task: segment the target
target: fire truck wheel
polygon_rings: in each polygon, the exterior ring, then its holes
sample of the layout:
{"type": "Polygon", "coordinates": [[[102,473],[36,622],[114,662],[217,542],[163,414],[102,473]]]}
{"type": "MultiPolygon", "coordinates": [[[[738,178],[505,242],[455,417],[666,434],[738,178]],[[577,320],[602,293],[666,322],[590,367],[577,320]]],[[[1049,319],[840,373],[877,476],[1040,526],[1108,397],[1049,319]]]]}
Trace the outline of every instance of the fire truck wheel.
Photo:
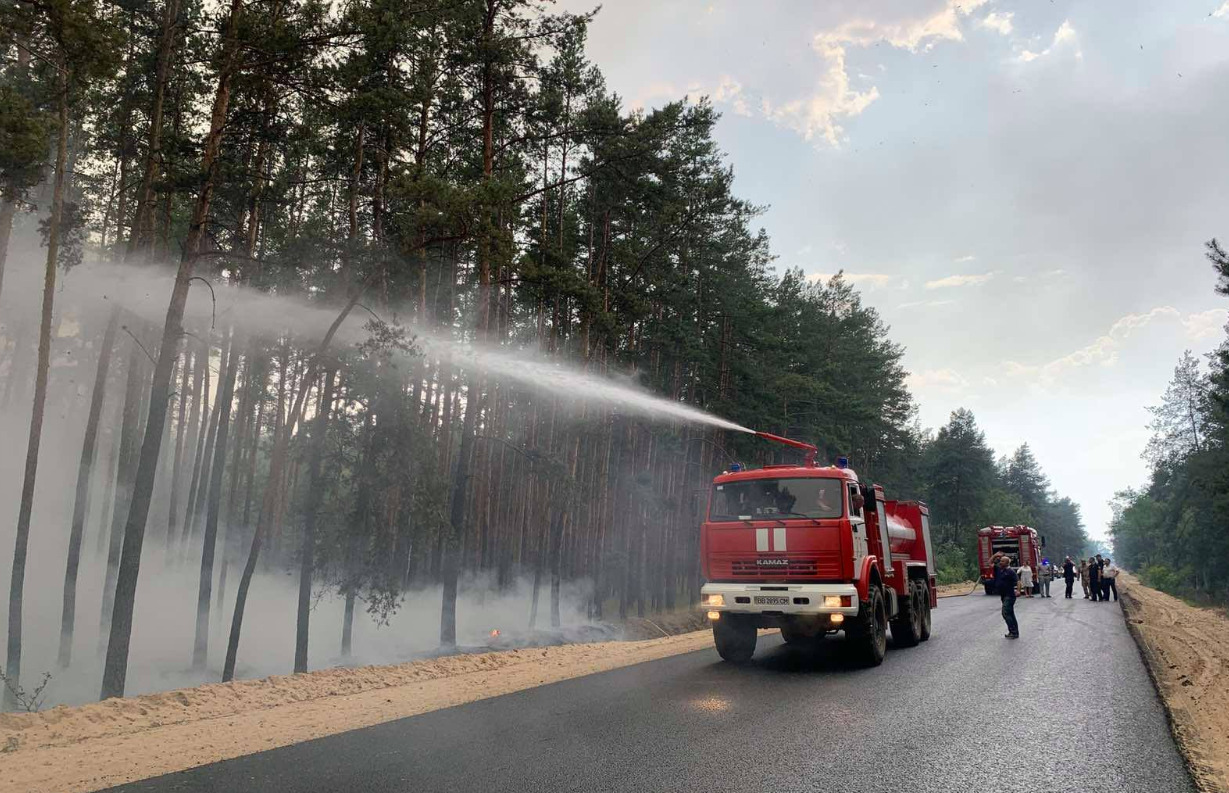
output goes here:
{"type": "Polygon", "coordinates": [[[921,630],[920,637],[921,641],[926,641],[931,637],[932,621],[930,598],[930,594],[927,585],[921,584],[921,591],[922,599],[921,630]]]}
{"type": "Polygon", "coordinates": [[[741,664],[750,660],[755,651],[757,636],[756,628],[749,622],[733,618],[729,614],[712,623],[716,648],[721,658],[728,662],[741,664]]]}
{"type": "Polygon", "coordinates": [[[853,660],[865,666],[877,666],[881,664],[886,652],[887,625],[886,607],[879,586],[872,586],[868,591],[868,599],[860,603],[859,613],[851,627],[846,629],[846,643],[853,660]]]}
{"type": "Polygon", "coordinates": [[[921,630],[921,608],[918,590],[917,581],[909,581],[908,597],[902,600],[900,612],[897,619],[891,622],[892,637],[896,646],[901,647],[913,647],[919,643],[921,630]]]}

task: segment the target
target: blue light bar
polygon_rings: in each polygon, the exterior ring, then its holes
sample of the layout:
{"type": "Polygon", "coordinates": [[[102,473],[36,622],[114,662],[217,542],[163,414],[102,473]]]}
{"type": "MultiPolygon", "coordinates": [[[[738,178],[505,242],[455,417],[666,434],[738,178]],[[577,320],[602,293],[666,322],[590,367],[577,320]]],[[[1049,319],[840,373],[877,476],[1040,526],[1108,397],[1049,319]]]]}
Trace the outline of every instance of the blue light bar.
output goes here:
{"type": "Polygon", "coordinates": [[[848,468],[849,462],[847,457],[842,456],[837,458],[836,464],[837,468],[842,469],[848,468]]]}

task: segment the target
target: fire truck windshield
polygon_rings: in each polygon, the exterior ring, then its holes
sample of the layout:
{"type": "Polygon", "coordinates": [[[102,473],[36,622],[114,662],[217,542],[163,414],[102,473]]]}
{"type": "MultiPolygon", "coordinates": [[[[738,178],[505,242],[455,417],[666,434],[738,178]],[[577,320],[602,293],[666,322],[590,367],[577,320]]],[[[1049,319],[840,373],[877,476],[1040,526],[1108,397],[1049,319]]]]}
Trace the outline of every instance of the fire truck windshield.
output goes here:
{"type": "Polygon", "coordinates": [[[715,485],[708,519],[713,522],[789,518],[839,518],[843,513],[841,484],[838,480],[818,478],[781,478],[729,482],[715,485]]]}

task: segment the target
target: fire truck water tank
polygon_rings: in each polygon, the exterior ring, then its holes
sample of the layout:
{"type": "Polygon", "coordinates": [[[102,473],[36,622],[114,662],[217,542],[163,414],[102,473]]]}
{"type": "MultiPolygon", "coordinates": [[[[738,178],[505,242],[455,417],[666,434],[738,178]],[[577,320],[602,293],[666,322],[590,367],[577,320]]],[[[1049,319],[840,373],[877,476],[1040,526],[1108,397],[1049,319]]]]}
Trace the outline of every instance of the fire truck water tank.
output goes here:
{"type": "Polygon", "coordinates": [[[895,553],[904,553],[909,551],[917,536],[914,528],[889,513],[887,520],[891,549],[895,553]]]}

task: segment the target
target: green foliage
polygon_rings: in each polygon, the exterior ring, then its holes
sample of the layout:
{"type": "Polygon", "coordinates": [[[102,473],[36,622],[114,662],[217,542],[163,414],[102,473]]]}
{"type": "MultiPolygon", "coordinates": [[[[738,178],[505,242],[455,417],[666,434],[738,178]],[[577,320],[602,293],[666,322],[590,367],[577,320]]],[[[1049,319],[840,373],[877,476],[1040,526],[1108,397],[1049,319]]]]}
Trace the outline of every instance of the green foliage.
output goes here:
{"type": "Polygon", "coordinates": [[[974,580],[978,577],[977,557],[975,552],[971,553],[965,548],[955,543],[948,542],[940,545],[935,549],[936,557],[936,576],[938,584],[951,584],[965,581],[974,580]]]}
{"type": "MultiPolygon", "coordinates": [[[[1151,408],[1153,436],[1143,456],[1151,463],[1151,476],[1146,488],[1121,490],[1114,498],[1111,531],[1119,563],[1137,570],[1148,584],[1181,596],[1220,602],[1229,601],[1229,517],[1229,339],[1203,363],[1186,351],[1177,363],[1173,376],[1158,405],[1151,408]]],[[[1226,256],[1215,239],[1208,243],[1208,257],[1219,275],[1218,293],[1229,294],[1229,271],[1226,256]]]]}
{"type": "Polygon", "coordinates": [[[14,78],[7,76],[0,77],[0,163],[0,197],[12,201],[21,199],[27,190],[39,182],[47,164],[48,142],[55,126],[53,117],[40,109],[20,88],[14,78]]]}

